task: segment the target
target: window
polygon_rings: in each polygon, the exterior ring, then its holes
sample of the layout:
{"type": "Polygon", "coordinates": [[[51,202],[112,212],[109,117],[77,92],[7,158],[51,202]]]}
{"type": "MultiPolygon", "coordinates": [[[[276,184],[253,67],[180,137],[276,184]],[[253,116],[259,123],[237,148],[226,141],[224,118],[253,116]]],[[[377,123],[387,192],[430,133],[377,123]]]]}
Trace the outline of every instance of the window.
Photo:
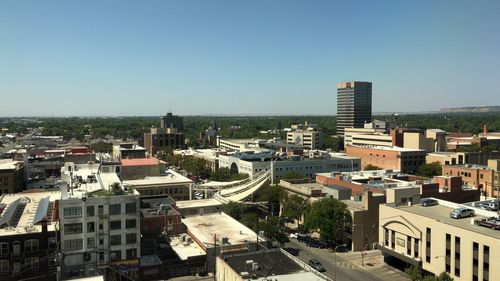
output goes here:
{"type": "Polygon", "coordinates": [[[80,207],[66,207],[68,208],[64,208],[63,213],[64,218],[78,218],[82,217],[82,208],[80,207]]]}
{"type": "Polygon", "coordinates": [[[420,255],[419,250],[419,239],[414,239],[414,256],[415,258],[419,258],[420,255]]]}
{"type": "Polygon", "coordinates": [[[136,220],[134,219],[127,219],[126,222],[126,227],[127,229],[132,228],[136,228],[136,220]]]}
{"type": "Polygon", "coordinates": [[[431,262],[431,230],[430,228],[426,228],[426,262],[429,263],[431,262]]]}
{"type": "Polygon", "coordinates": [[[446,236],[446,249],[445,266],[446,272],[449,273],[451,272],[451,267],[450,263],[451,257],[450,259],[451,253],[451,235],[447,233],[446,236]]]}
{"type": "Polygon", "coordinates": [[[384,231],[385,229],[384,241],[385,239],[385,246],[389,246],[389,229],[385,228],[384,231]]]}
{"type": "Polygon", "coordinates": [[[100,205],[98,207],[98,215],[99,217],[103,217],[103,207],[104,206],[100,205]]]}
{"type": "Polygon", "coordinates": [[[72,239],[68,240],[65,240],[63,245],[65,250],[81,250],[83,247],[83,240],[81,239],[72,239]]]}
{"type": "Polygon", "coordinates": [[[111,251],[110,254],[111,260],[121,260],[121,250],[116,250],[118,251],[111,251]]]}
{"type": "Polygon", "coordinates": [[[411,238],[409,235],[407,238],[407,255],[410,256],[411,256],[411,249],[412,251],[411,246],[412,248],[411,238]]]}
{"type": "Polygon", "coordinates": [[[126,203],[126,212],[127,214],[136,213],[136,203],[126,203]]]}
{"type": "Polygon", "coordinates": [[[9,271],[9,260],[0,260],[0,273],[8,273],[9,271]]]}
{"type": "Polygon", "coordinates": [[[64,234],[68,235],[73,234],[78,234],[82,233],[82,223],[73,223],[69,224],[64,224],[64,234]]]}
{"type": "Polygon", "coordinates": [[[39,258],[37,257],[31,257],[29,258],[25,258],[25,269],[38,269],[39,267],[39,258]]]}
{"type": "Polygon", "coordinates": [[[8,242],[0,242],[0,256],[3,256],[8,254],[9,252],[9,246],[8,242]]]}
{"type": "Polygon", "coordinates": [[[87,238],[87,248],[94,248],[95,246],[95,238],[93,237],[89,238],[87,238]]]}
{"type": "Polygon", "coordinates": [[[104,252],[99,252],[99,262],[102,263],[104,262],[104,252]]]}
{"type": "Polygon", "coordinates": [[[121,229],[121,221],[119,220],[115,221],[111,221],[110,224],[110,229],[113,230],[117,230],[121,229]]]}
{"type": "Polygon", "coordinates": [[[114,215],[121,214],[121,204],[110,204],[109,207],[109,211],[110,215],[114,215]]]}
{"type": "Polygon", "coordinates": [[[112,246],[115,245],[121,245],[121,235],[111,235],[110,238],[111,241],[110,242],[112,246]]]}
{"type": "Polygon", "coordinates": [[[128,233],[130,234],[126,234],[126,244],[132,244],[137,242],[137,234],[135,233],[128,233]]]}
{"type": "Polygon", "coordinates": [[[133,259],[137,258],[136,252],[137,252],[135,248],[131,248],[133,249],[127,249],[126,252],[126,258],[129,259],[133,259]]]}
{"type": "Polygon", "coordinates": [[[99,224],[99,230],[103,230],[103,224],[99,224]]]}
{"type": "Polygon", "coordinates": [[[460,277],[460,245],[461,241],[460,237],[455,237],[455,276],[460,277]]]}
{"type": "Polygon", "coordinates": [[[26,240],[24,243],[24,251],[27,252],[34,251],[38,251],[39,247],[39,243],[38,239],[29,239],[31,240],[26,240]]]}
{"type": "Polygon", "coordinates": [[[479,244],[475,242],[473,242],[473,270],[472,275],[473,273],[472,280],[478,280],[478,273],[479,263],[478,259],[479,251],[479,244]]]}
{"type": "Polygon", "coordinates": [[[95,230],[95,223],[93,222],[88,222],[87,225],[87,232],[94,232],[95,230]]]}
{"type": "Polygon", "coordinates": [[[89,217],[93,217],[95,214],[94,206],[87,206],[87,216],[89,217]]]}
{"type": "Polygon", "coordinates": [[[484,245],[483,248],[483,280],[489,280],[489,253],[490,251],[489,246],[484,245]]]}
{"type": "Polygon", "coordinates": [[[104,245],[104,238],[99,238],[99,245],[104,245]]]}

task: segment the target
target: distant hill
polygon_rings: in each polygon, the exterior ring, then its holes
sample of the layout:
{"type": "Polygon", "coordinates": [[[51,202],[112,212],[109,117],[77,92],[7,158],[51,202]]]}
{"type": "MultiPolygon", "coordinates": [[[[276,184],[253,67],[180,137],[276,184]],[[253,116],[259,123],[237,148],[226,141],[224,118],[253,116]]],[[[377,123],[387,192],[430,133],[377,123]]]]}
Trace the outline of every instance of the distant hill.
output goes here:
{"type": "Polygon", "coordinates": [[[500,112],[500,106],[484,106],[480,107],[471,107],[451,108],[447,108],[441,109],[441,112],[445,113],[456,112],[475,113],[494,112],[500,112]]]}

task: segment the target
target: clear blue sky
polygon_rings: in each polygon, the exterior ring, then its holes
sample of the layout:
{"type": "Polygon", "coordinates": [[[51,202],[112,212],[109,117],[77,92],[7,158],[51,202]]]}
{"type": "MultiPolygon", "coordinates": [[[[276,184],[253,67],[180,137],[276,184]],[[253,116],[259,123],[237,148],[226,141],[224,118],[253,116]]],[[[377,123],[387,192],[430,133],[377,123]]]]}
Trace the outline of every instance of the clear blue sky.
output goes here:
{"type": "Polygon", "coordinates": [[[345,80],[373,81],[373,111],[390,112],[436,110],[444,107],[500,105],[500,0],[402,1],[310,1],[267,0],[227,1],[198,0],[161,1],[88,1],[43,1],[1,0],[0,5],[0,116],[121,115],[160,115],[171,109],[176,114],[336,114],[336,83],[345,80]]]}

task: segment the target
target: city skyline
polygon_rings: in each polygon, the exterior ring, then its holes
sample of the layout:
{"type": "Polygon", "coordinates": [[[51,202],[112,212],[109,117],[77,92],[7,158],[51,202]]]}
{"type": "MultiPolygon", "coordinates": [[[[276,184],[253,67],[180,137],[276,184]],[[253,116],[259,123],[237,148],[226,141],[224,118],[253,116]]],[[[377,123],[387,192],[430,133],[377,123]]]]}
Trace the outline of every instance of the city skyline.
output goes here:
{"type": "Polygon", "coordinates": [[[336,83],[343,81],[373,81],[373,112],[408,112],[437,111],[442,108],[472,106],[498,105],[498,82],[496,68],[499,63],[500,21],[496,16],[500,6],[497,1],[481,1],[481,5],[467,1],[448,1],[400,2],[396,1],[347,3],[328,1],[256,1],[236,3],[227,1],[149,1],[145,3],[127,1],[87,2],[43,1],[3,1],[0,5],[0,76],[0,90],[3,106],[0,116],[157,116],[170,111],[180,115],[336,115],[336,83]]]}

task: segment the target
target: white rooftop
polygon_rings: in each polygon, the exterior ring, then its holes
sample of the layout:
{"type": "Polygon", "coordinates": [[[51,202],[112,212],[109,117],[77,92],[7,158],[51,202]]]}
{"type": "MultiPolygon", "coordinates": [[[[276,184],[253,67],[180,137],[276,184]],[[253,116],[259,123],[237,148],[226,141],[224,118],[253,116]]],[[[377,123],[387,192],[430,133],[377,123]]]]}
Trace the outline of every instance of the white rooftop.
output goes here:
{"type": "Polygon", "coordinates": [[[123,181],[123,183],[137,187],[138,186],[144,185],[167,184],[192,184],[193,182],[192,180],[177,173],[172,170],[167,170],[166,175],[162,176],[156,176],[146,177],[143,179],[131,180],[123,181]]]}
{"type": "Polygon", "coordinates": [[[180,236],[170,237],[171,241],[170,245],[171,245],[172,249],[174,250],[181,260],[186,260],[190,257],[201,256],[206,255],[205,251],[195,242],[186,234],[180,236]],[[183,241],[182,237],[186,237],[183,239],[186,241],[183,241]]]}
{"type": "Polygon", "coordinates": [[[214,240],[214,235],[217,235],[217,244],[221,243],[222,237],[227,237],[230,244],[233,245],[246,244],[248,241],[255,242],[257,238],[257,234],[247,227],[223,212],[219,213],[209,214],[205,215],[188,217],[182,220],[191,234],[199,241],[207,247],[213,246],[214,240]]]}
{"type": "MultiPolygon", "coordinates": [[[[60,199],[61,195],[60,191],[45,192],[27,192],[11,194],[5,194],[0,197],[0,203],[7,204],[0,215],[0,221],[6,219],[9,214],[13,216],[13,213],[8,210],[16,204],[25,206],[21,216],[16,226],[0,229],[0,236],[5,235],[11,235],[25,233],[41,232],[42,228],[40,224],[34,224],[36,220],[46,216],[48,209],[48,205],[44,205],[44,201],[49,202],[53,202],[60,199]]],[[[51,218],[48,218],[48,231],[55,231],[55,222],[50,223],[51,218]]]]}
{"type": "Polygon", "coordinates": [[[10,159],[1,159],[0,162],[0,170],[6,170],[15,169],[18,163],[22,163],[19,161],[14,161],[10,159]]]}

